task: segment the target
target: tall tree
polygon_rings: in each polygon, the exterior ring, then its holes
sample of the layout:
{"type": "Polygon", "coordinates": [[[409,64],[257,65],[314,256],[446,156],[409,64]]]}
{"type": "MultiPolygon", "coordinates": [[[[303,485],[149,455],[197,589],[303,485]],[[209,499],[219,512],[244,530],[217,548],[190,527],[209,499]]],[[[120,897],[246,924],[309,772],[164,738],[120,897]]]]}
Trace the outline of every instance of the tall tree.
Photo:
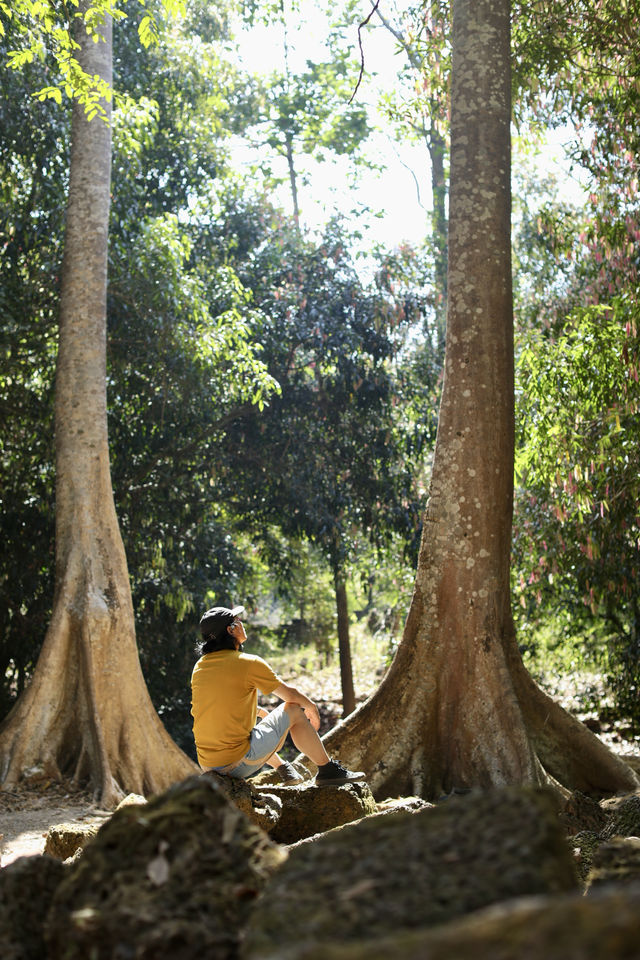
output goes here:
{"type": "MultiPolygon", "coordinates": [[[[136,647],[132,606],[126,561],[114,507],[109,466],[106,397],[106,285],[110,191],[111,127],[100,118],[90,122],[83,106],[76,102],[73,107],[69,190],[60,301],[60,321],[55,404],[56,461],[56,584],[53,614],[33,679],[0,730],[1,781],[7,786],[18,781],[27,768],[40,767],[51,777],[70,772],[78,779],[89,778],[102,803],[110,806],[126,791],[151,793],[188,774],[195,767],[168,736],[152,705],[143,680],[136,647]]],[[[85,73],[111,86],[112,26],[109,15],[94,23],[96,38],[86,25],[92,21],[90,0],[81,0],[75,22],[78,61],[85,73]]],[[[111,117],[109,99],[102,103],[106,121],[111,117]]]]}
{"type": "Polygon", "coordinates": [[[580,723],[542,692],[525,670],[516,643],[510,605],[509,565],[513,484],[514,415],[512,305],[510,250],[510,0],[454,0],[452,7],[452,97],[448,299],[445,375],[428,505],[426,509],[414,593],[403,636],[391,669],[376,694],[328,737],[331,748],[345,761],[362,764],[377,795],[409,791],[432,797],[456,787],[485,787],[496,784],[555,781],[590,792],[637,787],[637,776],[580,723]]]}

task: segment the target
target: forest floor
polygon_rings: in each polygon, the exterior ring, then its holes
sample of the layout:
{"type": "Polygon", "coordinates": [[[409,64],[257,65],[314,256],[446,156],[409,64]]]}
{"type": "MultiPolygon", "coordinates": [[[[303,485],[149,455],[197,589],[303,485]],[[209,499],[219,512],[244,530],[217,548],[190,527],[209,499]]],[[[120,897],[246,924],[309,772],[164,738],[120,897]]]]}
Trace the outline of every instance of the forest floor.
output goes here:
{"type": "MultiPolygon", "coordinates": [[[[4,866],[21,856],[42,853],[47,831],[51,826],[65,822],[100,822],[111,814],[96,804],[90,792],[66,781],[58,782],[35,776],[30,782],[0,792],[0,866],[4,866]]],[[[611,709],[605,694],[601,678],[594,674],[578,673],[570,676],[536,677],[543,687],[567,709],[583,720],[616,754],[640,756],[640,737],[634,737],[625,721],[611,719],[611,709]]],[[[325,732],[341,718],[341,689],[337,657],[327,664],[313,648],[287,650],[268,654],[269,661],[283,679],[297,686],[318,704],[322,720],[321,733],[325,732]]],[[[353,652],[354,685],[358,702],[370,695],[379,684],[386,669],[384,649],[377,641],[364,638],[355,640],[353,652]]]]}

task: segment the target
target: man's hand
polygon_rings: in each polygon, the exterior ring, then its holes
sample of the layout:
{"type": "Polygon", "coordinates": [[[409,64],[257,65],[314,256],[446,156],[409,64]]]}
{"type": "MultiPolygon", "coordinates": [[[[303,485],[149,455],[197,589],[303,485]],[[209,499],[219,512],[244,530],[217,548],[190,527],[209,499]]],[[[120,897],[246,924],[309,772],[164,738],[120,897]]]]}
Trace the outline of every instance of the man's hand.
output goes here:
{"type": "Polygon", "coordinates": [[[320,726],[320,718],[317,706],[310,700],[308,706],[303,707],[305,715],[315,730],[318,731],[320,726]]]}
{"type": "Polygon", "coordinates": [[[294,687],[284,683],[281,683],[271,692],[284,701],[296,703],[301,706],[305,715],[314,729],[318,731],[320,724],[320,718],[318,710],[315,704],[306,696],[294,687]]]}

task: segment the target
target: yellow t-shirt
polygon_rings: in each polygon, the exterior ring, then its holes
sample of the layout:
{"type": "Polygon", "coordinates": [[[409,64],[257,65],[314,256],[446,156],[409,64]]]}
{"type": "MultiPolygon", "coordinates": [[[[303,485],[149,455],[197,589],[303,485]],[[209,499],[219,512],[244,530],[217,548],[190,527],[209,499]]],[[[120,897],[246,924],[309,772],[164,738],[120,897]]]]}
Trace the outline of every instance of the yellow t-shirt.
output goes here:
{"type": "Polygon", "coordinates": [[[191,678],[193,729],[199,763],[203,768],[224,766],[241,760],[249,748],[249,737],[257,717],[257,690],[268,696],[282,681],[261,657],[230,650],[222,650],[204,655],[195,665],[191,678]]]}

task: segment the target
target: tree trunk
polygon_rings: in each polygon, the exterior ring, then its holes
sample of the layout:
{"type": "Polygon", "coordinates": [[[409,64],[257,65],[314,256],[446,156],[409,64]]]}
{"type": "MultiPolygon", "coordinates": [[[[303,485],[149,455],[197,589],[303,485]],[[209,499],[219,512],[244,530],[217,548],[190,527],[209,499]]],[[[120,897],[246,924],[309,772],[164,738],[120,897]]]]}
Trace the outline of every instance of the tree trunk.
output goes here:
{"type": "Polygon", "coordinates": [[[334,568],[334,580],[337,610],[338,640],[343,712],[343,718],[355,711],[355,694],[353,681],[349,629],[349,615],[347,594],[345,581],[342,571],[338,568],[334,568]]]}
{"type": "MultiPolygon", "coordinates": [[[[133,613],[127,567],[114,506],[109,468],[106,398],[106,281],[110,181],[111,127],[99,118],[89,122],[79,104],[73,106],[70,178],[60,302],[60,321],[55,404],[56,458],[56,584],[52,617],[31,683],[0,729],[0,783],[13,786],[30,768],[40,768],[49,776],[72,775],[76,781],[89,780],[102,805],[111,806],[127,792],[154,793],[197,769],[173,743],[152,706],[141,671],[135,640],[133,613]]],[[[111,81],[111,21],[107,18],[101,30],[105,42],[94,43],[81,25],[77,32],[78,58],[85,71],[111,81]]],[[[87,10],[90,0],[80,0],[80,13],[87,10]]]]}
{"type": "Polygon", "coordinates": [[[516,643],[510,605],[509,571],[513,482],[513,348],[510,249],[510,65],[508,0],[453,0],[452,120],[447,328],[445,374],[433,468],[413,596],[400,648],[377,694],[325,738],[328,747],[342,762],[365,769],[376,796],[415,793],[431,799],[454,788],[544,782],[550,777],[569,788],[596,793],[637,788],[636,775],[583,726],[538,689],[523,666],[516,643]]]}
{"type": "Polygon", "coordinates": [[[431,162],[431,179],[433,212],[432,225],[432,237],[434,248],[434,290],[436,302],[437,341],[438,357],[443,357],[445,346],[447,299],[447,230],[446,207],[447,188],[444,164],[446,149],[445,139],[439,132],[433,120],[426,140],[431,162]]]}

